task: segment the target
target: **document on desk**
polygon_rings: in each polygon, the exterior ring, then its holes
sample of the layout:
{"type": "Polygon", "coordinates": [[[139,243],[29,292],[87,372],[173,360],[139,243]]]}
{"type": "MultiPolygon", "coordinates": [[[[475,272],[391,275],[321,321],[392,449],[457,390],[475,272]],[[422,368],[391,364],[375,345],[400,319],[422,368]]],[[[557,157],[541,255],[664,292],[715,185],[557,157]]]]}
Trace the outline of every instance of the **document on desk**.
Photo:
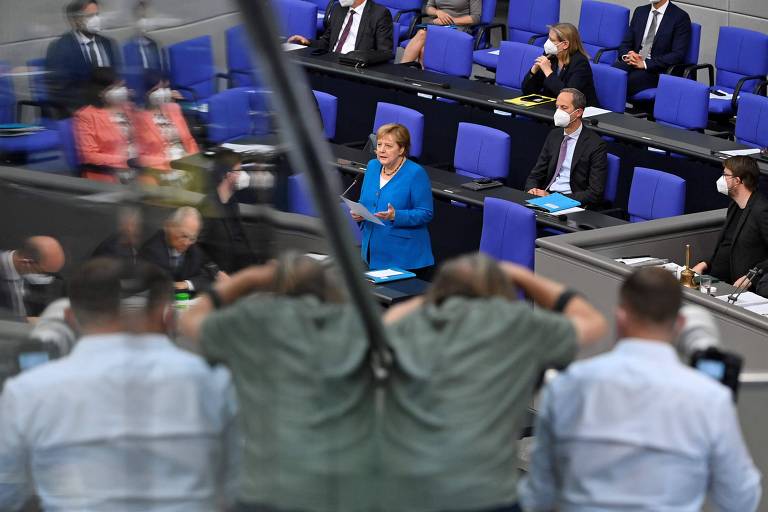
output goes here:
{"type": "Polygon", "coordinates": [[[768,303],[764,303],[750,306],[745,306],[744,310],[745,309],[754,313],[764,316],[768,316],[768,303]]]}
{"type": "MultiPolygon", "coordinates": [[[[743,307],[749,307],[764,304],[768,304],[768,298],[763,297],[752,292],[743,292],[739,297],[735,305],[743,307]]],[[[727,302],[729,295],[723,295],[715,297],[718,299],[727,302]]]]}
{"type": "Polygon", "coordinates": [[[365,273],[367,279],[376,284],[416,277],[416,275],[409,271],[396,268],[388,268],[379,270],[369,271],[365,273]]]}
{"type": "Polygon", "coordinates": [[[583,114],[582,118],[587,118],[608,113],[612,111],[604,109],[595,107],[586,107],[583,114]]]}
{"type": "Polygon", "coordinates": [[[719,151],[719,153],[730,156],[744,156],[748,155],[757,154],[762,151],[758,148],[751,148],[749,149],[743,149],[731,150],[719,151]]]}
{"type": "Polygon", "coordinates": [[[299,44],[293,43],[283,43],[282,46],[283,51],[292,51],[307,48],[307,46],[299,44]]]}
{"type": "Polygon", "coordinates": [[[496,55],[496,56],[500,55],[500,51],[498,48],[497,50],[493,50],[488,52],[489,55],[496,55]]]}
{"type": "Polygon", "coordinates": [[[718,95],[711,92],[710,91],[709,98],[711,100],[724,100],[728,101],[732,100],[733,96],[733,94],[725,92],[726,91],[719,91],[717,92],[721,92],[722,95],[718,95]]]}
{"type": "Polygon", "coordinates": [[[383,225],[383,223],[380,219],[376,217],[363,205],[357,202],[351,200],[340,195],[341,198],[349,208],[351,212],[362,217],[366,220],[375,223],[373,224],[383,225]]]}
{"type": "Polygon", "coordinates": [[[274,146],[263,144],[244,144],[224,143],[219,147],[226,149],[228,149],[236,153],[267,153],[272,151],[275,149],[274,146]]]}

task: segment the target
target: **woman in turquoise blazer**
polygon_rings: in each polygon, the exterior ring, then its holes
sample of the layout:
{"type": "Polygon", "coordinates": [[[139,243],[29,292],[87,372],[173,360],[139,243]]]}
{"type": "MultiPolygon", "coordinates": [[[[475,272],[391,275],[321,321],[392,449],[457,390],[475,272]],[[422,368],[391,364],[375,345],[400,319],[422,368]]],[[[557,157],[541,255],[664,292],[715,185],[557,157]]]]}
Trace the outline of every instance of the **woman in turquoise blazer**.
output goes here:
{"type": "Polygon", "coordinates": [[[411,141],[407,128],[398,124],[385,124],[377,132],[376,158],[368,163],[359,201],[385,224],[377,225],[353,214],[353,218],[361,223],[362,237],[362,256],[370,269],[399,268],[409,270],[422,270],[435,265],[427,225],[433,219],[433,201],[430,181],[424,169],[416,163],[407,159],[411,141]]]}

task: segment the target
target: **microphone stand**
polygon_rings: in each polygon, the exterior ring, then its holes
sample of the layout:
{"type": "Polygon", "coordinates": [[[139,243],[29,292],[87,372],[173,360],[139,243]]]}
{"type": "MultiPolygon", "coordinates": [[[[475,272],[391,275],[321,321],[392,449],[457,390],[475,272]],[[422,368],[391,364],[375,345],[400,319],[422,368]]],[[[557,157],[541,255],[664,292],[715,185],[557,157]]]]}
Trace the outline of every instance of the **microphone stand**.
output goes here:
{"type": "Polygon", "coordinates": [[[742,283],[735,291],[728,296],[727,302],[735,305],[738,299],[743,292],[747,290],[756,279],[764,272],[762,268],[754,267],[747,272],[746,279],[746,283],[742,283]]]}
{"type": "Polygon", "coordinates": [[[348,192],[357,184],[361,176],[364,176],[364,173],[362,173],[355,177],[355,178],[350,186],[346,188],[344,192],[341,195],[341,197],[345,197],[347,193],[348,192]]]}

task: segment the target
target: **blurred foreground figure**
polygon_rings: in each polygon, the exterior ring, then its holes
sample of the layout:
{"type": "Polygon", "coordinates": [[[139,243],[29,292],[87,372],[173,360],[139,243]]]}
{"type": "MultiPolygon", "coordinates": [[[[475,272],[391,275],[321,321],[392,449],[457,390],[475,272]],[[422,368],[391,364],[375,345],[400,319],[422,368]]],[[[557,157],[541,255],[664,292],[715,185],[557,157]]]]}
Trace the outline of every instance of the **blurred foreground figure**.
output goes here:
{"type": "Polygon", "coordinates": [[[83,336],[69,356],[35,368],[7,381],[0,399],[0,510],[18,510],[33,492],[39,496],[43,510],[111,512],[118,511],[177,511],[208,512],[222,509],[229,502],[235,485],[239,445],[235,425],[236,404],[228,370],[220,367],[212,368],[200,358],[174,346],[165,333],[173,329],[172,282],[159,269],[145,263],[131,268],[114,259],[96,259],[84,264],[70,282],[71,307],[83,336]]]}
{"type": "Polygon", "coordinates": [[[117,231],[104,240],[94,249],[93,257],[111,257],[119,259],[131,264],[136,263],[141,240],[142,217],[140,208],[123,207],[118,210],[117,231]]]}

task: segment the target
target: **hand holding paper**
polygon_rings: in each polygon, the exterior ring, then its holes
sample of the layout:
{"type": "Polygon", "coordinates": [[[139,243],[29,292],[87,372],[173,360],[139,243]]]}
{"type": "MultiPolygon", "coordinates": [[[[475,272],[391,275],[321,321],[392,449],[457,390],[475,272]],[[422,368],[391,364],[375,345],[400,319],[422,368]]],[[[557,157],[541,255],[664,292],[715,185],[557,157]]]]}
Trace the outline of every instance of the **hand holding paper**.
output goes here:
{"type": "Polygon", "coordinates": [[[341,198],[349,208],[351,213],[357,215],[363,219],[374,223],[379,225],[383,225],[382,221],[371,213],[364,205],[341,196],[341,198]]]}

